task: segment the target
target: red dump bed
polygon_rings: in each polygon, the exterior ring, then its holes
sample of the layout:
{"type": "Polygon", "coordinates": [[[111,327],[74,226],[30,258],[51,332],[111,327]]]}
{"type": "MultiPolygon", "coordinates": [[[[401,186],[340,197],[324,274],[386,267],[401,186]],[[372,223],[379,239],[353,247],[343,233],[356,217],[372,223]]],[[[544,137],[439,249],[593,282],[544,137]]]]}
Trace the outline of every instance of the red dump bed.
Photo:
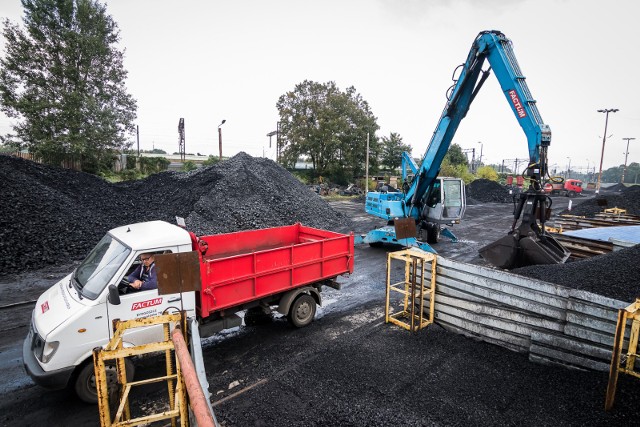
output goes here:
{"type": "Polygon", "coordinates": [[[206,236],[200,238],[208,243],[208,251],[201,263],[202,290],[199,294],[198,313],[203,319],[213,312],[326,279],[353,272],[354,240],[353,234],[347,235],[296,224],[295,225],[206,236]]]}

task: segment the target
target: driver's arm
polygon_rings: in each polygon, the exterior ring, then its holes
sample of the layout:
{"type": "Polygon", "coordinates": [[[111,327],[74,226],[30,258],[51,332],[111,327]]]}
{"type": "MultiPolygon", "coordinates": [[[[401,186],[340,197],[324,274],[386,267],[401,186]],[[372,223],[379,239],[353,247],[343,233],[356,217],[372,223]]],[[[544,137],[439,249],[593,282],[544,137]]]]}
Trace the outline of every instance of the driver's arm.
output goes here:
{"type": "Polygon", "coordinates": [[[149,276],[146,281],[144,281],[139,289],[142,290],[146,290],[157,289],[157,277],[156,270],[155,266],[149,271],[149,276]]]}

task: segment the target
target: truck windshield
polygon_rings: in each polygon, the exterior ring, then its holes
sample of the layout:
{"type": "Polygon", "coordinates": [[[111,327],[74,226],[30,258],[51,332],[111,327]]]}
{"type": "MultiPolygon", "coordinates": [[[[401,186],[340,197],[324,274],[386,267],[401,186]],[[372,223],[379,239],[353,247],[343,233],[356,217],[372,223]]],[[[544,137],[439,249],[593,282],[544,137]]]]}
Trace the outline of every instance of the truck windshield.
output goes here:
{"type": "Polygon", "coordinates": [[[74,273],[74,277],[81,293],[85,297],[92,300],[98,297],[104,288],[127,258],[131,252],[131,249],[112,237],[110,234],[106,234],[78,267],[74,273]]]}

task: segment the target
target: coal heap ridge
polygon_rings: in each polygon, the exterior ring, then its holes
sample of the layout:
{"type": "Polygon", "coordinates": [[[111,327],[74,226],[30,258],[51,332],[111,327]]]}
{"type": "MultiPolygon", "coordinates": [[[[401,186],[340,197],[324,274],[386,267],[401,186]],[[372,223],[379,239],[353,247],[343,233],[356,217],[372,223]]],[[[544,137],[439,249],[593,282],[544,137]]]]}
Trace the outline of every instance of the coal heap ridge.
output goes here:
{"type": "Polygon", "coordinates": [[[627,210],[627,214],[632,215],[640,215],[640,184],[628,187],[616,187],[613,191],[603,189],[602,193],[594,198],[586,200],[574,206],[570,211],[566,210],[561,213],[580,216],[592,217],[606,209],[615,207],[627,210]]]}
{"type": "Polygon", "coordinates": [[[635,246],[578,261],[562,264],[538,265],[519,268],[512,270],[513,273],[571,288],[587,291],[618,300],[631,302],[640,297],[640,283],[638,279],[640,272],[638,261],[640,257],[640,244],[635,246]]]}
{"type": "Polygon", "coordinates": [[[9,156],[0,155],[0,201],[0,275],[11,274],[43,267],[47,264],[64,264],[82,259],[87,253],[109,229],[126,224],[154,220],[162,220],[175,223],[175,216],[185,217],[187,228],[201,235],[221,233],[293,224],[299,222],[309,226],[344,232],[352,228],[350,220],[344,215],[333,210],[320,196],[308,189],[287,171],[269,159],[255,158],[245,153],[240,153],[234,157],[215,165],[184,173],[169,171],[151,175],[147,179],[111,184],[96,176],[76,171],[48,166],[9,156]]]}
{"type": "Polygon", "coordinates": [[[465,190],[468,204],[485,203],[489,203],[493,202],[498,203],[513,203],[513,197],[505,187],[494,181],[486,179],[477,179],[466,185],[465,190]]]}

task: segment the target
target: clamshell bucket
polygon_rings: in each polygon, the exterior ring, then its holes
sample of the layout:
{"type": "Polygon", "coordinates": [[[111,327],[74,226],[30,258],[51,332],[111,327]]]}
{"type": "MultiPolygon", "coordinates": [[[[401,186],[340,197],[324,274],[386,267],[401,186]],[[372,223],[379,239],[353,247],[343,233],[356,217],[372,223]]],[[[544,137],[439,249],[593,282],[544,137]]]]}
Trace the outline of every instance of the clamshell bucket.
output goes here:
{"type": "Polygon", "coordinates": [[[546,195],[534,192],[528,192],[520,195],[520,200],[514,212],[514,219],[512,230],[505,236],[479,250],[480,256],[499,268],[509,269],[531,265],[546,264],[556,264],[563,263],[569,258],[570,254],[559,242],[544,230],[544,221],[550,217],[551,211],[550,207],[551,201],[546,195]],[[516,228],[517,221],[522,216],[521,224],[516,228]]]}
{"type": "Polygon", "coordinates": [[[546,233],[538,237],[535,233],[530,233],[523,237],[519,238],[519,232],[515,231],[484,247],[479,250],[481,256],[494,265],[500,268],[509,269],[531,265],[546,264],[555,264],[564,263],[568,258],[570,254],[556,239],[546,233]]]}

